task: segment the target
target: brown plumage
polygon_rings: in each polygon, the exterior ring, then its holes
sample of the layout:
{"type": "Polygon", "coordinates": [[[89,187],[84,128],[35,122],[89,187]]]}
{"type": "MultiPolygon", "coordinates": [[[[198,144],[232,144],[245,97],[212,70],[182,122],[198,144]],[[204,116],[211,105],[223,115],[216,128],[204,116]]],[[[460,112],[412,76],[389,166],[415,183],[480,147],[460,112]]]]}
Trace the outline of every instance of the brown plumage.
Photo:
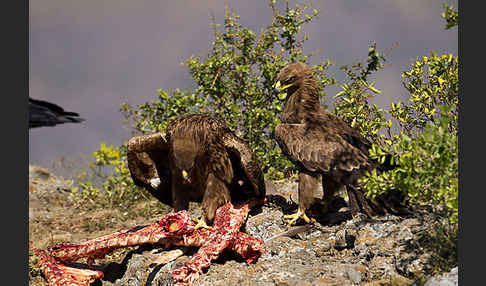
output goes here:
{"type": "Polygon", "coordinates": [[[129,169],[135,184],[145,188],[160,201],[174,207],[174,211],[187,210],[189,201],[202,202],[203,221],[208,223],[213,220],[216,209],[230,200],[237,201],[255,197],[263,198],[265,194],[265,186],[260,164],[258,160],[245,141],[238,137],[222,122],[205,115],[189,115],[174,119],[169,123],[165,134],[159,133],[135,137],[129,140],[127,156],[129,169]]]}
{"type": "Polygon", "coordinates": [[[316,83],[311,70],[307,65],[298,62],[287,65],[278,75],[275,87],[279,98],[285,100],[285,106],[281,116],[281,123],[275,128],[275,137],[283,153],[297,166],[299,171],[299,208],[298,213],[286,217],[291,219],[290,224],[302,217],[308,222],[309,220],[305,214],[305,210],[309,208],[313,200],[314,190],[317,186],[318,175],[321,174],[324,194],[324,200],[327,204],[341,186],[346,186],[349,198],[350,209],[353,215],[358,212],[362,212],[370,216],[376,213],[384,213],[392,209],[392,205],[383,197],[375,199],[366,199],[362,191],[357,184],[357,179],[361,177],[366,171],[382,167],[376,162],[370,159],[367,153],[372,144],[357,131],[340,118],[324,111],[320,103],[316,83]]]}

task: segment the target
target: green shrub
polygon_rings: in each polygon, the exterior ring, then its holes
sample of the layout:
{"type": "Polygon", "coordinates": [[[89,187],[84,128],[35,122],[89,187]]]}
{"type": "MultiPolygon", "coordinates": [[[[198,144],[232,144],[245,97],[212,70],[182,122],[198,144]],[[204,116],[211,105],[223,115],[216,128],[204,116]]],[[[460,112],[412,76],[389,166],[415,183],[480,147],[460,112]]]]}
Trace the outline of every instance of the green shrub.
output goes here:
{"type": "MultiPolygon", "coordinates": [[[[456,224],[458,216],[458,158],[457,135],[448,128],[454,119],[446,113],[452,107],[444,105],[442,109],[445,114],[435,121],[427,123],[423,131],[416,136],[412,137],[403,132],[397,136],[396,143],[392,145],[395,163],[398,163],[399,167],[379,175],[374,171],[364,178],[362,182],[368,191],[368,195],[373,196],[394,188],[404,191],[409,197],[411,202],[421,205],[431,205],[438,206],[440,211],[444,211],[452,224],[456,224]]],[[[384,158],[385,151],[374,145],[370,152],[371,158],[384,158]]]]}
{"type": "Polygon", "coordinates": [[[72,197],[80,204],[82,203],[86,207],[118,208],[123,209],[134,203],[142,199],[150,199],[145,193],[138,191],[132,180],[127,166],[126,157],[126,146],[116,147],[112,145],[108,146],[102,141],[98,150],[92,154],[96,161],[89,164],[91,171],[88,177],[83,177],[79,178],[78,186],[72,190],[72,197]],[[101,186],[97,186],[96,181],[101,181],[101,186]]]}
{"type": "MultiPolygon", "coordinates": [[[[196,89],[157,90],[159,94],[156,100],[135,106],[122,104],[121,110],[132,127],[140,134],[164,131],[169,120],[177,116],[189,113],[210,113],[226,122],[237,135],[246,139],[262,163],[266,179],[280,179],[295,175],[295,167],[282,154],[273,137],[274,128],[279,122],[278,114],[282,111],[282,102],[271,98],[272,88],[276,76],[282,67],[293,61],[307,62],[312,54],[304,55],[302,49],[308,35],[302,35],[302,26],[312,20],[320,13],[314,9],[311,14],[305,14],[310,5],[298,5],[290,9],[288,2],[283,13],[277,10],[274,1],[268,1],[273,13],[271,23],[257,33],[239,24],[239,16],[227,9],[222,27],[213,19],[213,40],[207,56],[191,56],[184,63],[196,84],[196,89]]],[[[377,51],[376,44],[371,44],[366,62],[341,67],[348,79],[341,85],[342,91],[336,94],[334,113],[358,129],[365,137],[374,142],[369,155],[382,162],[387,154],[392,154],[392,161],[401,165],[394,170],[380,174],[373,172],[364,177],[362,183],[369,197],[384,192],[390,188],[397,188],[408,194],[412,201],[421,204],[432,204],[447,212],[451,223],[457,223],[457,168],[458,58],[451,55],[431,55],[417,60],[410,69],[402,74],[404,87],[410,95],[407,103],[392,103],[390,110],[383,110],[369,100],[382,93],[368,79],[370,74],[383,68],[386,54],[377,51]],[[396,131],[392,132],[392,121],[397,122],[396,131]]],[[[91,166],[95,176],[102,178],[103,184],[99,189],[95,187],[91,180],[80,180],[78,198],[94,200],[101,195],[107,197],[105,206],[120,206],[136,201],[145,196],[145,192],[139,192],[133,184],[126,166],[126,146],[114,147],[102,143],[99,150],[93,154],[97,161],[91,166]]],[[[327,60],[312,66],[318,83],[320,99],[326,108],[324,87],[337,83],[335,79],[326,75],[331,62],[327,60]]],[[[445,6],[444,18],[453,25],[458,22],[451,6],[445,6]]]]}
{"type": "Polygon", "coordinates": [[[406,133],[416,133],[421,131],[428,122],[432,122],[442,115],[439,107],[443,104],[450,105],[452,108],[448,111],[451,118],[451,125],[448,127],[455,133],[457,128],[458,106],[458,57],[450,54],[440,56],[433,52],[429,57],[426,56],[412,64],[411,70],[402,73],[403,83],[410,95],[408,106],[399,102],[398,104],[393,103],[390,112],[393,117],[397,119],[400,126],[406,133]]]}
{"type": "Polygon", "coordinates": [[[375,104],[370,104],[369,100],[382,93],[374,87],[374,82],[368,83],[368,76],[373,72],[382,69],[386,54],[379,53],[376,48],[376,43],[373,43],[368,51],[367,65],[357,62],[350,67],[346,66],[341,67],[349,79],[349,82],[341,84],[342,91],[335,95],[336,100],[335,103],[334,113],[347,122],[353,127],[358,128],[363,135],[372,142],[381,143],[387,138],[381,131],[385,130],[390,134],[391,120],[387,120],[384,110],[380,108],[375,104]]]}
{"type": "Polygon", "coordinates": [[[373,172],[364,177],[362,181],[368,196],[374,196],[392,188],[398,189],[406,193],[412,201],[421,205],[428,204],[435,206],[446,212],[451,224],[457,224],[458,210],[458,158],[457,135],[458,105],[458,58],[451,55],[438,55],[433,53],[428,57],[424,57],[412,64],[411,70],[402,73],[404,86],[410,94],[408,103],[393,103],[389,113],[394,117],[401,127],[398,134],[394,134],[384,145],[374,144],[369,156],[383,162],[387,154],[393,154],[392,163],[398,163],[399,167],[381,174],[373,172]]]}
{"type": "Polygon", "coordinates": [[[451,5],[444,4],[444,8],[445,10],[441,15],[442,18],[446,20],[446,29],[449,29],[453,27],[458,25],[458,11],[455,11],[453,6],[451,5]]]}
{"type": "MultiPolygon", "coordinates": [[[[197,86],[195,90],[158,90],[159,94],[157,100],[134,107],[127,104],[122,104],[122,110],[133,127],[141,133],[151,133],[165,130],[167,123],[171,118],[188,113],[210,113],[226,122],[237,135],[247,140],[262,164],[266,178],[277,179],[287,177],[293,173],[294,167],[281,152],[273,136],[274,128],[279,122],[278,114],[281,112],[283,103],[271,98],[275,77],[284,66],[293,61],[307,61],[311,55],[304,55],[302,51],[303,44],[307,39],[306,35],[301,35],[302,26],[311,21],[318,15],[318,10],[313,10],[311,14],[306,14],[309,5],[296,5],[294,9],[289,7],[288,2],[284,12],[280,13],[275,7],[275,1],[270,1],[269,5],[274,13],[270,24],[257,33],[239,24],[239,16],[227,10],[222,28],[213,20],[213,32],[214,40],[207,56],[191,56],[184,62],[197,86]]],[[[335,83],[335,79],[328,77],[325,73],[332,62],[325,61],[312,66],[320,88],[320,96],[323,102],[325,93],[321,88],[335,83]]]]}

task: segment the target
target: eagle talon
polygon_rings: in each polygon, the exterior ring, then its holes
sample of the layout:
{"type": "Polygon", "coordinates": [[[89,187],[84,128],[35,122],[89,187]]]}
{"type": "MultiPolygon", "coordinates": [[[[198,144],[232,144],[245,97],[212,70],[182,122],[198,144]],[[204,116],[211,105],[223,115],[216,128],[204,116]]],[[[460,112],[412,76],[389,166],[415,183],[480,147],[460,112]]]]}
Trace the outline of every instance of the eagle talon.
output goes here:
{"type": "Polygon", "coordinates": [[[208,226],[204,218],[199,219],[197,218],[193,218],[193,222],[194,221],[197,223],[195,227],[194,226],[194,230],[196,230],[200,228],[208,229],[212,229],[212,227],[208,226]]]}
{"type": "Polygon", "coordinates": [[[288,223],[289,227],[290,226],[293,224],[300,218],[304,219],[306,223],[310,223],[311,222],[311,218],[310,220],[305,213],[305,211],[301,211],[300,208],[296,213],[289,215],[284,215],[284,220],[286,219],[290,219],[290,221],[288,223]]]}

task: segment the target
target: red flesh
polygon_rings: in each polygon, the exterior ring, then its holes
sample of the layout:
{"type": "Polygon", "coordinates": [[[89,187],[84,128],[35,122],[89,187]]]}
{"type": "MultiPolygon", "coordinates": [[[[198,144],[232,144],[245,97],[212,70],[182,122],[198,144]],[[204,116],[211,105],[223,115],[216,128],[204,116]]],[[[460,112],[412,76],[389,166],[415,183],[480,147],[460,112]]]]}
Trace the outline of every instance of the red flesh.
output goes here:
{"type": "Polygon", "coordinates": [[[40,258],[39,262],[39,266],[50,286],[88,286],[94,281],[103,277],[103,272],[94,270],[87,269],[83,269],[75,268],[64,265],[50,256],[43,250],[35,249],[31,247],[34,252],[34,254],[40,258]]]}
{"type": "Polygon", "coordinates": [[[40,264],[46,278],[51,285],[68,285],[66,284],[54,284],[66,277],[79,278],[79,284],[69,281],[75,285],[88,285],[95,280],[101,278],[104,274],[98,271],[77,269],[60,264],[60,262],[70,262],[86,257],[90,266],[94,259],[102,258],[107,254],[116,249],[122,247],[139,245],[148,243],[155,244],[165,243],[165,247],[176,246],[195,246],[200,248],[194,256],[181,267],[174,270],[172,276],[175,285],[188,285],[196,281],[202,269],[209,267],[212,261],[216,259],[225,249],[236,252],[249,263],[254,262],[263,254],[263,242],[257,239],[239,231],[246,219],[250,208],[257,204],[262,204],[261,200],[254,200],[240,205],[233,206],[230,202],[217,209],[212,229],[194,229],[195,223],[191,220],[187,211],[181,211],[177,213],[169,214],[160,221],[148,226],[122,229],[112,234],[93,239],[82,243],[76,244],[63,243],[50,248],[50,258],[43,250],[37,250],[36,255],[41,256],[40,264]],[[88,271],[100,273],[95,275],[88,271]],[[87,274],[90,280],[84,279],[87,274]],[[78,276],[71,274],[80,272],[78,276]]]}

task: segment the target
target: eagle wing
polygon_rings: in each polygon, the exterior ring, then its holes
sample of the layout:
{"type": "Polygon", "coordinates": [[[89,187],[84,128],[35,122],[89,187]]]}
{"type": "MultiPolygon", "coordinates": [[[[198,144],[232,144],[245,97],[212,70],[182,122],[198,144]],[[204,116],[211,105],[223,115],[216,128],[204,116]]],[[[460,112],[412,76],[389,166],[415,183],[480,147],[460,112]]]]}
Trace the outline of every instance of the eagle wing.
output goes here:
{"type": "Polygon", "coordinates": [[[370,164],[367,154],[357,147],[360,141],[354,142],[357,139],[345,133],[340,135],[340,130],[328,126],[316,124],[279,124],[275,130],[276,139],[284,154],[291,160],[311,172],[323,172],[335,177],[341,174],[343,178],[351,174],[361,172],[361,170],[366,169],[370,164]]]}
{"type": "Polygon", "coordinates": [[[170,176],[168,162],[168,144],[164,133],[154,133],[156,134],[145,135],[134,137],[128,141],[127,156],[128,166],[130,173],[135,185],[145,188],[147,190],[160,201],[165,204],[172,205],[170,176]],[[151,183],[152,179],[161,179],[158,187],[154,188],[151,183]]]}
{"type": "Polygon", "coordinates": [[[237,136],[232,132],[228,130],[223,137],[223,143],[228,153],[229,153],[235,158],[239,161],[241,168],[253,187],[255,197],[264,197],[266,193],[263,173],[261,169],[260,163],[257,157],[252,151],[246,141],[245,141],[237,136]]]}
{"type": "Polygon", "coordinates": [[[338,136],[356,148],[357,148],[367,156],[371,147],[371,142],[364,137],[359,131],[358,129],[354,128],[342,119],[326,111],[322,111],[318,113],[309,113],[310,118],[309,125],[313,127],[324,129],[329,133],[331,133],[335,136],[338,136]]]}

